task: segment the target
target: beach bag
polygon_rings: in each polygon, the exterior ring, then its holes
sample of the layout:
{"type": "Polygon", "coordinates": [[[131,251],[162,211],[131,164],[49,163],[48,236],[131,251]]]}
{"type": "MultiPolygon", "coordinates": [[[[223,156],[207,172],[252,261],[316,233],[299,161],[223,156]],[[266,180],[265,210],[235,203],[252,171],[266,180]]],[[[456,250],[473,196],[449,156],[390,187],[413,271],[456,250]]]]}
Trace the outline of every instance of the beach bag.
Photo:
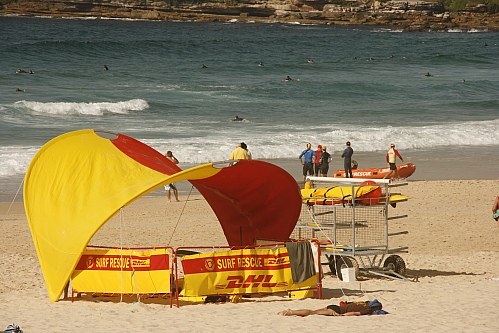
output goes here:
{"type": "Polygon", "coordinates": [[[8,325],[6,330],[3,332],[8,333],[23,333],[23,332],[20,328],[20,327],[14,324],[9,324],[11,325],[8,325]]]}
{"type": "Polygon", "coordinates": [[[223,303],[227,302],[228,298],[227,296],[213,295],[211,296],[207,296],[205,299],[204,303],[223,303]]]}

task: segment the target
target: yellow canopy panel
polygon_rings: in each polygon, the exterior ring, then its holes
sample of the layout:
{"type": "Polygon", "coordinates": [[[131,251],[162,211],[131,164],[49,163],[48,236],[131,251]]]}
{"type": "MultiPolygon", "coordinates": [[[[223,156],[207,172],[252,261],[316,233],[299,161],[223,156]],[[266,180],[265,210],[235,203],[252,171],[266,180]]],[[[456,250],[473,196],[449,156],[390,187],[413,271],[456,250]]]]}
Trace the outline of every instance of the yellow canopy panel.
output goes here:
{"type": "Polygon", "coordinates": [[[57,301],[61,294],[84,249],[97,230],[121,208],[145,194],[167,183],[190,179],[202,179],[213,175],[220,171],[207,164],[181,172],[181,170],[158,152],[146,145],[120,134],[115,139],[109,139],[99,136],[92,130],[81,130],[62,135],[52,140],[42,147],[33,159],[26,173],[24,185],[24,201],[26,214],[51,301],[57,301]],[[124,149],[125,143],[128,150],[124,149]]]}

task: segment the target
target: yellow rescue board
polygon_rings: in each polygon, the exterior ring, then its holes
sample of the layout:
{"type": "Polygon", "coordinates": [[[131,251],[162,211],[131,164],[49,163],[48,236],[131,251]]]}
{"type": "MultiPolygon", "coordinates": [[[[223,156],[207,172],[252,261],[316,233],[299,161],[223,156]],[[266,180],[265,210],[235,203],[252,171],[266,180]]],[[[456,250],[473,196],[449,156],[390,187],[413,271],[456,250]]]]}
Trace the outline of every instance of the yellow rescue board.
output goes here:
{"type": "Polygon", "coordinates": [[[398,195],[394,195],[390,196],[389,201],[390,203],[394,203],[399,202],[406,201],[411,198],[408,196],[402,195],[396,194],[398,195]]]}
{"type": "MultiPolygon", "coordinates": [[[[332,198],[341,199],[353,196],[352,195],[352,186],[338,186],[334,187],[322,188],[302,189],[301,194],[303,198],[332,198]]],[[[375,190],[379,188],[379,186],[353,186],[353,192],[355,193],[355,197],[360,197],[375,190]]]]}

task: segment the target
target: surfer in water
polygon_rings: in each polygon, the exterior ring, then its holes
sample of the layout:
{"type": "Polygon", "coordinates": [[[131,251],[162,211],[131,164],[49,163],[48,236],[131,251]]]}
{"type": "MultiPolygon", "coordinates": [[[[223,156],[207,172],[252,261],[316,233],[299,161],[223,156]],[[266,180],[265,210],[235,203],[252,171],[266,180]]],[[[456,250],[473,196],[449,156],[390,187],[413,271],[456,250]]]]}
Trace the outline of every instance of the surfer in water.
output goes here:
{"type": "Polygon", "coordinates": [[[293,81],[293,79],[288,75],[284,81],[288,82],[289,81],[293,81]]]}
{"type": "Polygon", "coordinates": [[[237,115],[235,115],[235,117],[230,121],[237,121],[235,122],[239,121],[243,121],[247,120],[245,118],[241,118],[237,115]]]}

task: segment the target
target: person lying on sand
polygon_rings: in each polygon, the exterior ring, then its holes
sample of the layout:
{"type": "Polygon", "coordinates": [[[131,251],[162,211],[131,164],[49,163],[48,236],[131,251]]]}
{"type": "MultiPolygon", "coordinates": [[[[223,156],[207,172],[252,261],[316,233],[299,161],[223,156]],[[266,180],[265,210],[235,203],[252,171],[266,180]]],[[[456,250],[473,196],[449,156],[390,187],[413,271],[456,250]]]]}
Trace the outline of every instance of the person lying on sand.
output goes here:
{"type": "Polygon", "coordinates": [[[356,316],[373,314],[376,311],[382,309],[382,304],[376,299],[372,301],[354,302],[340,302],[340,305],[330,305],[325,308],[314,310],[303,309],[301,310],[292,310],[290,309],[282,311],[277,314],[287,316],[296,316],[305,317],[311,315],[341,316],[356,316]]]}

